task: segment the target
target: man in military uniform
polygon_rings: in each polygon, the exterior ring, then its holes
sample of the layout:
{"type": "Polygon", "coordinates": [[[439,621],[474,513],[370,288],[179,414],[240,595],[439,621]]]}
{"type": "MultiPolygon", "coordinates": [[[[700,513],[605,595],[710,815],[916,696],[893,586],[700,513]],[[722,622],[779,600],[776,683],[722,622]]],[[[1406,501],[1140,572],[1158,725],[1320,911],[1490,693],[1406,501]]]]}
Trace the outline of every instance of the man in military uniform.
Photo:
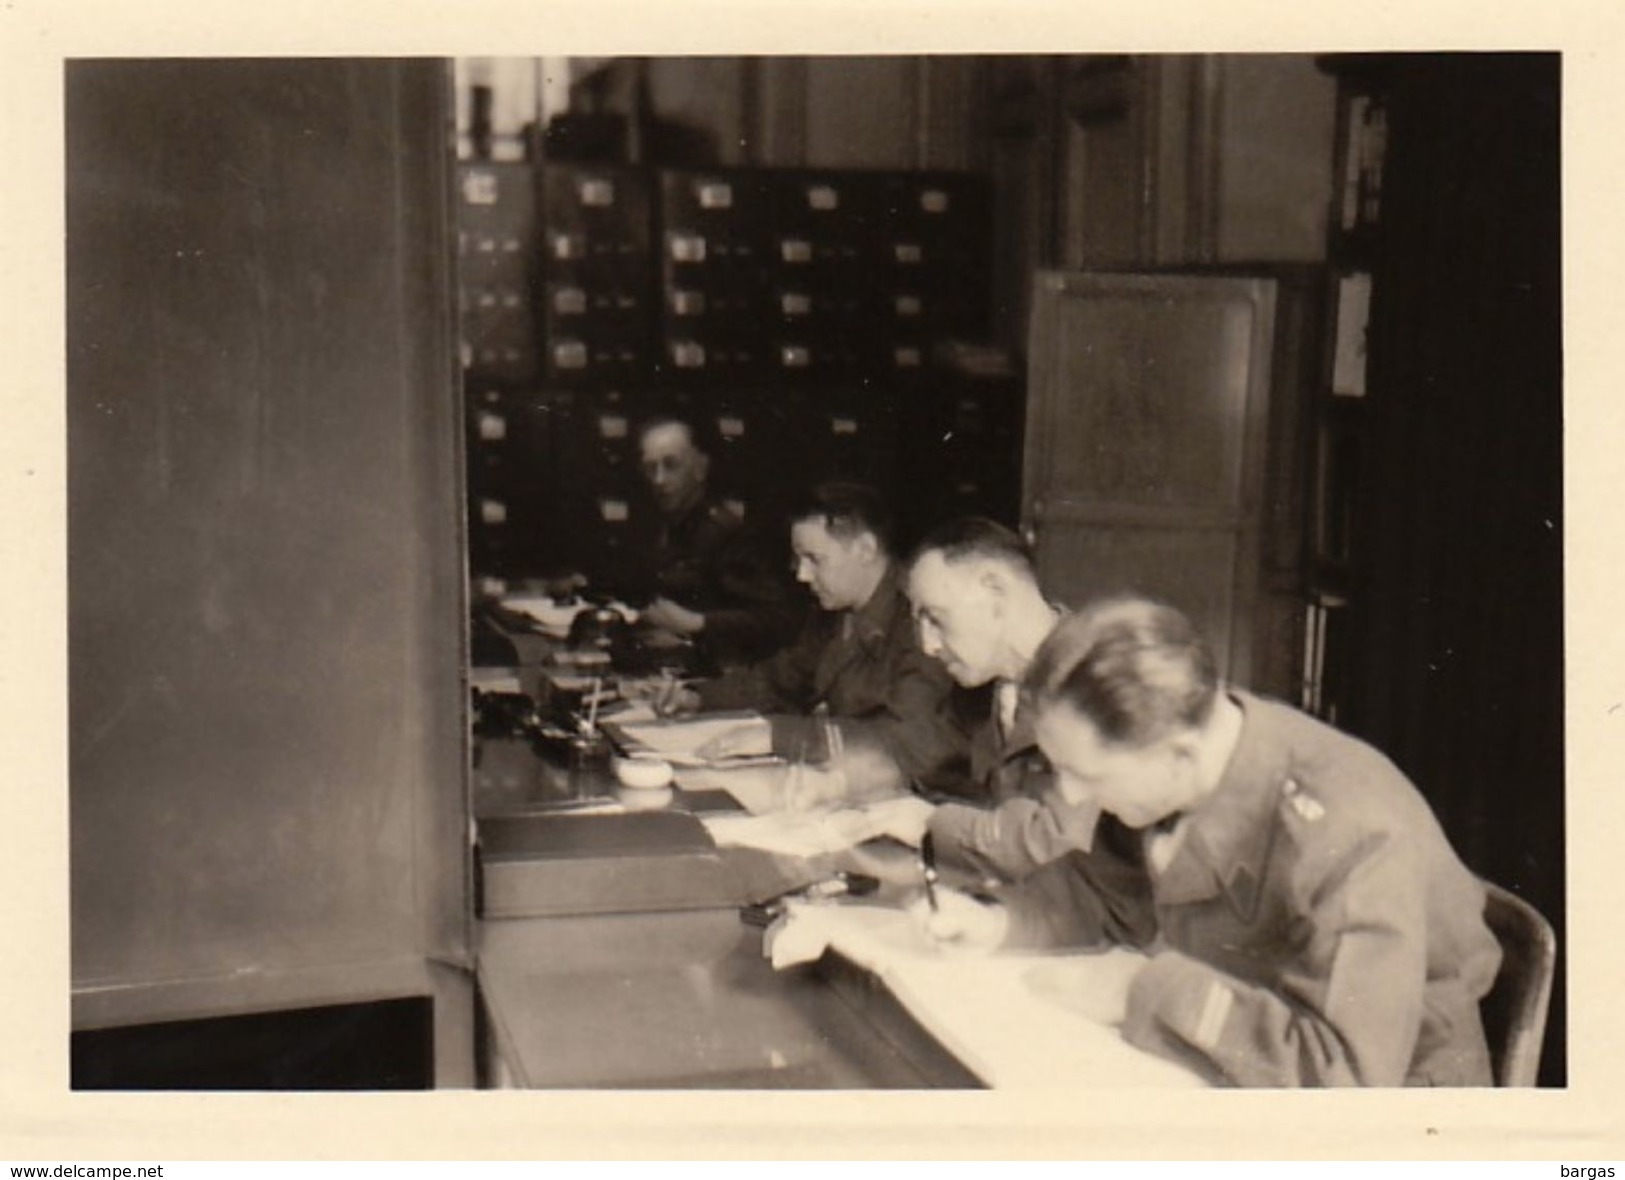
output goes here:
{"type": "Polygon", "coordinates": [[[1041,592],[1029,548],[1013,530],[986,518],[970,517],[940,525],[916,548],[906,580],[922,646],[963,688],[993,687],[987,709],[971,735],[969,779],[955,790],[964,800],[907,797],[875,806],[867,812],[871,826],[854,835],[884,834],[917,847],[928,834],[939,864],[997,882],[1016,882],[1065,858],[1031,888],[1055,890],[1074,904],[1053,908],[1077,922],[1088,916],[1126,939],[1148,938],[1153,926],[1147,903],[1114,914],[1091,913],[1090,900],[1104,896],[1123,897],[1128,891],[1111,889],[1109,881],[1138,870],[1138,841],[1091,803],[1072,808],[1053,795],[1053,773],[1036,743],[1029,714],[1018,707],[1018,686],[1034,654],[1064,613],[1041,592]],[[1104,873],[1109,880],[1097,890],[1087,884],[1104,873]],[[1081,876],[1086,887],[1073,890],[1068,876],[1081,876]]]}
{"type": "Polygon", "coordinates": [[[643,424],[638,437],[640,464],[658,515],[645,555],[652,598],[640,617],[645,625],[691,640],[721,666],[761,658],[781,647],[792,635],[801,609],[773,545],[748,523],[737,508],[708,491],[710,456],[699,444],[692,424],[665,416],[643,424]]]}
{"type": "MultiPolygon", "coordinates": [[[[1501,951],[1484,922],[1484,886],[1459,862],[1424,799],[1378,751],[1286,706],[1219,687],[1211,654],[1181,613],[1141,598],[1097,604],[1062,622],[1039,649],[1023,682],[1037,740],[1055,768],[1059,792],[1073,804],[1094,803],[1143,835],[1145,867],[1142,885],[1154,902],[1161,937],[1128,989],[1123,1035],[1132,1043],[1188,1064],[1217,1083],[1239,1085],[1488,1085],[1492,1075],[1477,1003],[1493,983],[1501,951]]],[[[1054,901],[1014,888],[995,906],[955,894],[926,922],[939,938],[981,946],[1049,941],[1056,927],[1041,910],[1054,901]]]]}
{"type": "Polygon", "coordinates": [[[790,515],[797,579],[809,587],[817,601],[796,641],[774,656],[684,692],[673,711],[755,709],[769,716],[767,725],[744,725],[716,739],[706,753],[717,756],[775,753],[795,761],[825,762],[840,752],[851,765],[863,764],[867,781],[851,784],[860,794],[906,784],[931,791],[964,783],[967,770],[966,718],[944,667],[920,650],[892,547],[891,516],[874,488],[855,482],[833,481],[819,485],[790,515]]]}

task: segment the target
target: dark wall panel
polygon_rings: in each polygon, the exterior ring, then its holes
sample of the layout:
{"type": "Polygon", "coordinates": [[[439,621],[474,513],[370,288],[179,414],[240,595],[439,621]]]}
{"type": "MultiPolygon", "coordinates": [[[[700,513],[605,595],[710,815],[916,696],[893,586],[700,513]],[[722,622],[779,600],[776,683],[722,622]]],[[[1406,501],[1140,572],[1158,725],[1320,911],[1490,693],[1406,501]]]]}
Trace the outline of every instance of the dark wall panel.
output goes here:
{"type": "Polygon", "coordinates": [[[455,951],[463,942],[460,504],[449,276],[444,72],[436,63],[285,61],[70,62],[67,71],[72,969],[76,987],[293,969],[455,951]]]}
{"type": "MultiPolygon", "coordinates": [[[[1397,55],[1384,63],[1390,130],[1370,337],[1370,422],[1357,547],[1364,558],[1356,643],[1360,686],[1345,721],[1391,755],[1427,793],[1457,848],[1473,868],[1534,902],[1564,932],[1564,716],[1562,501],[1562,344],[1558,57],[1554,54],[1397,55]]],[[[1563,1080],[1563,996],[1560,979],[1541,1080],[1563,1080]]]]}

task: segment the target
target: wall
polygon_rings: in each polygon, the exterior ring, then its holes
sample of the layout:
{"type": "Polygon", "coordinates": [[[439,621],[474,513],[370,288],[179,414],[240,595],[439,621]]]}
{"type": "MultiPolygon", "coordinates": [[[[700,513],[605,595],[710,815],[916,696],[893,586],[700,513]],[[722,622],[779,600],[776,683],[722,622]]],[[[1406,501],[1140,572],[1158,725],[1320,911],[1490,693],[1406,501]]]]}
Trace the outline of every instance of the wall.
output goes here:
{"type": "Polygon", "coordinates": [[[437,62],[76,62],[67,67],[69,548],[72,971],[78,1024],[107,1024],[216,1010],[330,1000],[348,992],[416,990],[428,956],[455,962],[465,947],[462,543],[447,228],[446,87],[437,62]]]}
{"type": "Polygon", "coordinates": [[[1061,59],[1052,78],[1064,116],[1055,139],[1063,182],[1057,229],[1058,256],[1065,266],[1080,268],[1247,262],[1313,262],[1325,259],[1327,209],[1332,185],[1335,84],[1307,55],[1177,55],[1098,62],[1086,59],[1061,59]]]}
{"type": "MultiPolygon", "coordinates": [[[[1344,724],[1381,747],[1422,787],[1468,865],[1534,903],[1553,923],[1565,952],[1565,764],[1562,225],[1560,65],[1556,54],[1398,55],[1387,64],[1388,142],[1373,286],[1368,399],[1354,534],[1356,593],[1350,648],[1354,689],[1344,724]]],[[[1562,1084],[1565,1068],[1563,983],[1560,973],[1542,1071],[1543,1084],[1562,1084]]]]}
{"type": "Polygon", "coordinates": [[[948,168],[989,171],[995,179],[997,339],[1024,351],[1031,273],[1040,267],[1127,268],[1224,262],[1314,262],[1324,260],[1327,206],[1330,199],[1335,86],[1308,55],[1254,55],[898,56],[605,59],[576,63],[589,88],[617,110],[633,110],[640,71],[651,115],[677,131],[663,139],[665,148],[699,153],[691,162],[792,167],[948,168]]]}
{"type": "Polygon", "coordinates": [[[1217,120],[1219,138],[1217,260],[1310,262],[1324,260],[1332,182],[1336,83],[1305,55],[1224,55],[1218,59],[1222,92],[1217,120]]]}
{"type": "Polygon", "coordinates": [[[586,80],[593,93],[603,95],[611,109],[625,111],[634,108],[640,71],[651,116],[684,131],[682,146],[701,149],[703,159],[656,162],[839,168],[972,168],[985,166],[985,93],[989,59],[973,57],[682,57],[606,60],[586,80]]]}

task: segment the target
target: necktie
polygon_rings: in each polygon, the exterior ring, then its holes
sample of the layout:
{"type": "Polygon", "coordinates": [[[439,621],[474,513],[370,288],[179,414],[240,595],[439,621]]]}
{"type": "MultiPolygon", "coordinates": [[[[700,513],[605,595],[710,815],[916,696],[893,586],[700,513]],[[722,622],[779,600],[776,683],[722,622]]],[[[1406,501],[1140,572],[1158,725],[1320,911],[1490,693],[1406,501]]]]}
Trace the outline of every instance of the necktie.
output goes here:
{"type": "Polygon", "coordinates": [[[1019,689],[1017,684],[1011,681],[999,681],[995,691],[995,700],[997,717],[1001,737],[1007,738],[1014,726],[1014,722],[1019,700],[1019,689]]]}

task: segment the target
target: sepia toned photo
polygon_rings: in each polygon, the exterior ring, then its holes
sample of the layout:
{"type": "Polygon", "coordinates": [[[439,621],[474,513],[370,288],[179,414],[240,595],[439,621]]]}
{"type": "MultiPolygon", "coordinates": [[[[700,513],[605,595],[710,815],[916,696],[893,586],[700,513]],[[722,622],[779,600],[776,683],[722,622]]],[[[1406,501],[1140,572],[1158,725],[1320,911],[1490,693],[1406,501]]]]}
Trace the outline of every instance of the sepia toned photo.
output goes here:
{"type": "Polygon", "coordinates": [[[70,1036],[61,1049],[73,1091],[1029,1091],[1246,1088],[1567,1087],[1562,54],[1442,51],[530,57],[104,57],[64,62],[70,1036]]]}

